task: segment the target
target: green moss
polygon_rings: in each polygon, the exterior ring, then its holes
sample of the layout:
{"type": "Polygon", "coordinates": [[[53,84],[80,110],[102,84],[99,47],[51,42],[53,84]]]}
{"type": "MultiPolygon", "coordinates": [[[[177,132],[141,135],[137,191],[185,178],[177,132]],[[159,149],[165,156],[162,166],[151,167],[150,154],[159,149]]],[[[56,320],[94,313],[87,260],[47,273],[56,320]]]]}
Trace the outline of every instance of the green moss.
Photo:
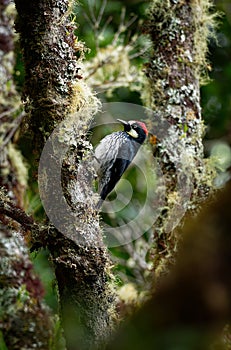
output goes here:
{"type": "Polygon", "coordinates": [[[218,19],[221,17],[221,13],[215,11],[214,6],[214,2],[210,0],[191,0],[190,5],[191,5],[195,29],[194,34],[194,61],[197,68],[197,73],[200,77],[201,83],[205,84],[208,80],[207,72],[209,71],[210,67],[207,57],[208,51],[208,41],[212,38],[216,38],[215,31],[219,23],[218,19]]]}
{"type": "Polygon", "coordinates": [[[10,143],[9,142],[8,149],[8,154],[16,176],[19,183],[23,188],[26,188],[27,184],[28,176],[28,170],[26,166],[25,162],[23,159],[20,151],[16,149],[14,145],[10,143]]]}

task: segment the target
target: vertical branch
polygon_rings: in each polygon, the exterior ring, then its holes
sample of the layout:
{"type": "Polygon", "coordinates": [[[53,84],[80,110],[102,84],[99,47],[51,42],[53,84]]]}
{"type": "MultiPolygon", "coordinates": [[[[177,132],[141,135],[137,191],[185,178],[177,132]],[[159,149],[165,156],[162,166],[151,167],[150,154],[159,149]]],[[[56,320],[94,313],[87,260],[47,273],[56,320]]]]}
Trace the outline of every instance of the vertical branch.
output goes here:
{"type": "MultiPolygon", "coordinates": [[[[212,170],[208,168],[207,163],[203,158],[203,149],[202,140],[204,128],[201,116],[200,97],[200,83],[201,73],[206,70],[206,64],[207,42],[210,28],[214,27],[214,15],[210,15],[211,5],[209,0],[189,1],[170,0],[166,1],[154,0],[150,10],[150,17],[147,29],[151,39],[153,50],[146,71],[149,92],[148,103],[155,112],[157,117],[165,122],[167,127],[165,135],[158,145],[154,155],[159,158],[164,183],[166,187],[165,202],[159,219],[154,228],[156,243],[155,255],[156,259],[155,266],[159,268],[158,272],[162,271],[162,267],[171,262],[177,243],[177,227],[186,210],[194,210],[198,203],[206,198],[211,188],[212,170]],[[162,254],[162,259],[158,253],[162,254]]],[[[155,120],[152,120],[151,128],[155,135],[155,120]]]]}
{"type": "Polygon", "coordinates": [[[45,141],[54,129],[52,135],[46,143],[47,151],[46,155],[42,154],[43,160],[39,175],[44,188],[40,192],[49,207],[48,216],[54,215],[54,220],[63,227],[54,230],[52,221],[48,230],[45,244],[50,250],[55,271],[59,291],[61,315],[68,349],[83,349],[102,348],[112,330],[113,322],[114,298],[109,286],[110,272],[110,262],[101,235],[98,215],[91,206],[92,198],[91,183],[88,183],[87,174],[88,169],[82,166],[82,158],[87,156],[90,146],[86,138],[89,123],[97,110],[99,103],[85,84],[78,73],[79,69],[77,57],[82,58],[84,49],[82,44],[78,42],[74,34],[74,27],[69,18],[69,11],[70,1],[53,0],[49,1],[43,0],[16,0],[16,7],[18,12],[17,29],[20,34],[21,45],[24,53],[26,75],[25,90],[25,99],[27,103],[27,111],[30,115],[30,128],[37,153],[39,158],[45,141]],[[63,121],[59,128],[56,126],[63,121]]]}
{"type": "MultiPolygon", "coordinates": [[[[51,319],[50,311],[43,303],[44,290],[42,285],[35,273],[27,249],[26,244],[21,234],[19,227],[9,219],[1,212],[0,215],[0,306],[0,349],[6,348],[14,350],[35,348],[40,349],[48,349],[50,343],[53,335],[53,325],[51,319]]],[[[20,109],[20,97],[16,91],[13,79],[14,59],[13,48],[14,50],[14,34],[13,23],[15,15],[15,9],[11,1],[0,0],[0,78],[1,82],[0,87],[0,188],[4,190],[5,194],[14,202],[15,206],[23,206],[23,199],[27,182],[27,170],[23,162],[22,155],[16,148],[11,139],[20,121],[21,116],[15,119],[15,117],[20,109]]]]}
{"type": "Polygon", "coordinates": [[[69,9],[69,0],[59,1],[57,0],[36,2],[27,0],[23,1],[18,0],[16,3],[18,14],[16,22],[16,28],[20,35],[21,46],[23,50],[23,54],[26,74],[26,82],[24,92],[24,98],[27,102],[26,109],[30,117],[30,129],[33,133],[34,140],[39,153],[44,142],[53,130],[56,125],[67,116],[71,108],[78,107],[69,105],[73,98],[73,88],[74,84],[77,79],[78,67],[76,56],[82,56],[83,52],[83,47],[77,40],[73,33],[75,28],[73,23],[70,22],[67,16],[69,9]]]}

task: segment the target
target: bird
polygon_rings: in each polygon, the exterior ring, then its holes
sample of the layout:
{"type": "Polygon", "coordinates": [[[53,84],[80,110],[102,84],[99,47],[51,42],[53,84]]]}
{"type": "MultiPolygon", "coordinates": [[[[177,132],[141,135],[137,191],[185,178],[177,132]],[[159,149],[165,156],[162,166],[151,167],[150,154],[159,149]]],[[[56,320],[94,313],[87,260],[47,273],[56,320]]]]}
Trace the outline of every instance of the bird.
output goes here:
{"type": "Polygon", "coordinates": [[[148,130],[144,122],[134,120],[126,121],[119,119],[116,120],[124,126],[124,130],[111,133],[103,138],[95,149],[94,154],[95,169],[98,180],[98,190],[100,198],[96,206],[99,209],[108,195],[113,189],[137,153],[140,147],[144,142],[148,134],[148,130]]]}

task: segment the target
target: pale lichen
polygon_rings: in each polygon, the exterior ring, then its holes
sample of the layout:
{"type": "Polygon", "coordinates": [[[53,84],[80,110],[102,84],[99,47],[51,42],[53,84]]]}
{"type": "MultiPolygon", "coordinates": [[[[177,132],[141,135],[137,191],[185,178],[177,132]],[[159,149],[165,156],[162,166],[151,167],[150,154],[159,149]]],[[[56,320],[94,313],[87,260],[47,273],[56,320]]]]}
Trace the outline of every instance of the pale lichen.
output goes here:
{"type": "Polygon", "coordinates": [[[100,92],[106,92],[106,95],[109,97],[115,89],[122,87],[124,88],[126,87],[133,91],[141,91],[143,86],[144,74],[137,66],[133,64],[130,58],[130,53],[134,48],[130,43],[124,46],[117,43],[113,43],[105,48],[99,48],[95,57],[89,60],[84,63],[84,68],[87,72],[86,76],[86,80],[90,86],[100,92]]]}
{"type": "Polygon", "coordinates": [[[187,1],[175,0],[162,1],[158,0],[153,0],[150,11],[149,22],[147,26],[147,31],[153,43],[152,52],[146,71],[148,82],[147,92],[145,94],[145,103],[156,111],[158,118],[166,121],[168,126],[165,137],[161,139],[155,150],[155,154],[158,158],[163,172],[163,176],[166,186],[166,200],[163,206],[161,215],[154,228],[156,240],[155,252],[164,251],[163,255],[156,257],[155,264],[157,271],[163,271],[162,267],[168,265],[168,261],[172,260],[178,240],[177,228],[185,212],[197,212],[200,203],[206,199],[208,195],[213,189],[213,183],[217,172],[212,168],[211,163],[204,159],[202,139],[205,131],[205,127],[201,117],[200,94],[200,82],[205,76],[207,65],[208,39],[214,34],[217,15],[214,11],[210,0],[187,1]]]}
{"type": "Polygon", "coordinates": [[[17,149],[16,150],[15,146],[10,143],[9,143],[8,147],[8,151],[9,159],[11,163],[18,181],[20,186],[25,189],[27,185],[28,177],[28,169],[25,163],[25,161],[22,157],[22,156],[21,152],[17,149]]]}

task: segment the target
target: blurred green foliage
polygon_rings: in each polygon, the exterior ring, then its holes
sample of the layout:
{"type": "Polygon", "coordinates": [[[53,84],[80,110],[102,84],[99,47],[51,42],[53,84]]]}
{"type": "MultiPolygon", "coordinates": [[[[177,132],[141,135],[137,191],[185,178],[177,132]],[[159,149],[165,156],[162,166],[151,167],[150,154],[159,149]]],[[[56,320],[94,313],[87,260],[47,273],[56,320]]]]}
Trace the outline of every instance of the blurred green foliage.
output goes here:
{"type": "Polygon", "coordinates": [[[57,292],[56,288],[54,272],[53,273],[52,265],[49,259],[49,252],[45,250],[41,250],[38,252],[31,253],[31,257],[34,263],[35,269],[42,281],[45,291],[45,299],[47,304],[51,307],[54,312],[58,312],[57,292]]]}
{"type": "Polygon", "coordinates": [[[201,88],[201,96],[202,112],[207,129],[206,139],[210,139],[225,138],[230,144],[231,120],[231,9],[229,0],[216,0],[216,6],[217,10],[221,11],[223,15],[219,20],[219,24],[216,35],[216,39],[211,39],[209,46],[209,60],[211,63],[211,71],[209,74],[211,81],[206,85],[201,88]]]}
{"type": "Polygon", "coordinates": [[[130,21],[136,15],[138,20],[129,27],[129,32],[124,33],[128,41],[129,37],[137,31],[137,25],[139,20],[145,18],[145,14],[149,3],[149,1],[119,1],[115,0],[111,1],[97,0],[82,0],[80,6],[78,2],[74,7],[74,11],[76,18],[76,22],[78,26],[77,35],[80,40],[84,41],[90,50],[86,57],[87,59],[96,55],[96,42],[98,41],[100,47],[105,47],[110,44],[121,23],[121,18],[124,8],[125,10],[125,20],[130,21]],[[100,35],[96,38],[96,32],[97,30],[100,35]]]}

